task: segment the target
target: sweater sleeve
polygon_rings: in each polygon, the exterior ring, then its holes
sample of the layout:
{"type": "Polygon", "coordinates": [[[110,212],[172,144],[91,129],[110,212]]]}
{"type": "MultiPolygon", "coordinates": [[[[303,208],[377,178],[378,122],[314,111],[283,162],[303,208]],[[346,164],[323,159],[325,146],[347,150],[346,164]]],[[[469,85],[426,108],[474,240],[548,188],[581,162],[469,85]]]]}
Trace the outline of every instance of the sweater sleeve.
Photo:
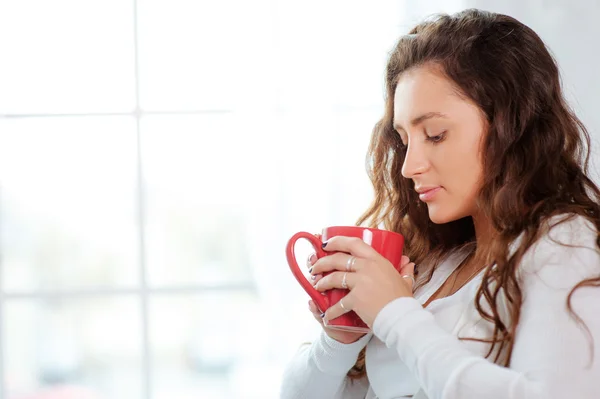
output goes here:
{"type": "Polygon", "coordinates": [[[369,386],[366,377],[356,380],[352,380],[345,375],[354,365],[361,350],[365,347],[372,336],[371,332],[352,344],[343,344],[329,337],[323,330],[319,339],[309,345],[302,346],[284,371],[280,398],[285,399],[364,399],[369,386]]]}
{"type": "Polygon", "coordinates": [[[599,276],[600,258],[596,249],[594,233],[585,244],[566,236],[568,243],[576,246],[567,247],[546,239],[526,258],[528,264],[520,275],[523,298],[520,321],[516,333],[510,368],[505,368],[470,352],[458,338],[439,327],[431,313],[426,310],[413,298],[399,298],[386,305],[377,316],[373,328],[374,333],[389,347],[393,347],[420,383],[429,398],[454,399],[462,398],[511,399],[596,398],[600,389],[600,287],[584,287],[576,290],[572,298],[572,308],[584,323],[585,328],[571,316],[566,306],[568,296],[574,286],[585,279],[599,276]]]}

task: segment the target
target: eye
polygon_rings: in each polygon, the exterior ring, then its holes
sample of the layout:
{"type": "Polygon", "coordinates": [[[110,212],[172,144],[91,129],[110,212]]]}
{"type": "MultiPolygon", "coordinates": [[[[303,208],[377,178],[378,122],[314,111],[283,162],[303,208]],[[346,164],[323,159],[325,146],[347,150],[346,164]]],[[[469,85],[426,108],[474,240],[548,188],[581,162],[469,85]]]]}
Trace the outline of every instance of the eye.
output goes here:
{"type": "Polygon", "coordinates": [[[446,133],[446,131],[444,131],[439,134],[434,136],[427,136],[426,140],[435,144],[439,143],[444,140],[446,133]]]}

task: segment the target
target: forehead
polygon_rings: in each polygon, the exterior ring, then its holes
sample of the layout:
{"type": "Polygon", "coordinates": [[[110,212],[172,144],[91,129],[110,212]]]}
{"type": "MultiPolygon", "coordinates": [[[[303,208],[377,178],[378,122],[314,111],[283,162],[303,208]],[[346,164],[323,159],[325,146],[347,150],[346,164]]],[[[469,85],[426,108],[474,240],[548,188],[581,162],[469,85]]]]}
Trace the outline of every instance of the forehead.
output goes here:
{"type": "Polygon", "coordinates": [[[404,126],[412,119],[426,113],[433,112],[441,112],[445,113],[450,111],[456,103],[464,101],[459,96],[456,88],[449,79],[443,76],[441,72],[431,67],[423,66],[404,72],[400,77],[394,95],[394,124],[404,126]]]}

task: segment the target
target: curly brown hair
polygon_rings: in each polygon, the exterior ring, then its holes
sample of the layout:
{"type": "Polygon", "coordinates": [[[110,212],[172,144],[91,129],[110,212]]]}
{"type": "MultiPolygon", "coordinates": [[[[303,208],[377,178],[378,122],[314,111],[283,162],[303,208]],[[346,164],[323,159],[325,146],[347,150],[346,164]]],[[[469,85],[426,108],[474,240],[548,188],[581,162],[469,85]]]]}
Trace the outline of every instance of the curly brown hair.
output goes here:
{"type": "MultiPolygon", "coordinates": [[[[427,64],[435,66],[456,86],[462,96],[478,105],[487,122],[487,130],[482,147],[483,179],[478,198],[479,208],[491,222],[497,234],[487,252],[495,265],[486,266],[474,303],[482,318],[494,324],[494,331],[487,357],[496,352],[494,362],[509,366],[523,296],[517,277],[518,266],[524,254],[543,234],[543,223],[553,216],[561,214],[580,215],[592,222],[600,232],[600,191],[588,176],[590,137],[584,126],[568,106],[562,92],[557,64],[542,40],[533,30],[509,16],[473,9],[469,9],[453,15],[439,14],[421,23],[400,39],[390,55],[386,71],[386,98],[384,115],[374,128],[368,155],[367,167],[375,192],[374,202],[356,223],[378,226],[404,234],[407,244],[405,252],[419,267],[417,287],[426,284],[443,258],[460,247],[468,245],[473,249],[476,244],[472,217],[437,225],[429,219],[427,207],[419,201],[411,180],[402,177],[401,173],[406,151],[393,127],[394,93],[400,77],[407,70],[427,64]],[[511,320],[502,320],[499,313],[501,295],[505,295],[511,320]],[[515,251],[509,251],[509,245],[520,237],[515,251]]],[[[568,311],[579,321],[571,306],[573,291],[584,286],[600,286],[600,264],[598,277],[582,281],[573,288],[567,300],[568,311]]],[[[363,350],[356,364],[348,374],[353,379],[365,374],[363,350]]]]}

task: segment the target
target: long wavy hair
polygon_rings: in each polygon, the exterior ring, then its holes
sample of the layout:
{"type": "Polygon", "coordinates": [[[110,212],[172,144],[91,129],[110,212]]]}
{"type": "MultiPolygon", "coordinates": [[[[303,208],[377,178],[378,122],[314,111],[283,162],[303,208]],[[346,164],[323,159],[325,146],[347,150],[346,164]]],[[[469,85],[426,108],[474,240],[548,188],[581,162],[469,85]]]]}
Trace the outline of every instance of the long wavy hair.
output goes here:
{"type": "MultiPolygon", "coordinates": [[[[482,341],[491,344],[487,358],[495,352],[494,362],[509,366],[523,296],[517,277],[517,270],[522,257],[543,232],[543,224],[549,217],[561,214],[580,215],[588,219],[600,231],[600,191],[588,176],[590,137],[584,126],[569,108],[563,95],[557,64],[541,39],[533,30],[509,16],[473,9],[469,9],[453,15],[437,15],[414,27],[408,35],[401,37],[390,55],[386,70],[386,98],[384,115],[374,128],[367,158],[367,167],[375,192],[374,201],[358,221],[359,225],[381,226],[404,234],[407,242],[405,253],[418,265],[417,288],[429,282],[435,269],[447,255],[465,245],[475,247],[475,232],[471,216],[438,226],[429,220],[427,207],[419,201],[411,180],[402,177],[401,170],[407,152],[392,126],[395,90],[400,77],[407,70],[427,64],[436,66],[455,85],[462,96],[478,105],[487,122],[487,130],[482,147],[483,179],[478,198],[479,209],[491,222],[497,234],[491,247],[486,249],[496,266],[487,266],[475,298],[475,305],[481,317],[494,325],[493,338],[482,341]],[[501,319],[501,295],[506,299],[510,320],[501,319]],[[509,247],[520,236],[515,251],[509,251],[509,247]]],[[[567,299],[568,310],[579,321],[571,306],[573,291],[584,286],[600,286],[600,264],[598,277],[582,281],[573,288],[567,299]]],[[[361,377],[365,372],[363,351],[348,375],[353,378],[361,377]]]]}

